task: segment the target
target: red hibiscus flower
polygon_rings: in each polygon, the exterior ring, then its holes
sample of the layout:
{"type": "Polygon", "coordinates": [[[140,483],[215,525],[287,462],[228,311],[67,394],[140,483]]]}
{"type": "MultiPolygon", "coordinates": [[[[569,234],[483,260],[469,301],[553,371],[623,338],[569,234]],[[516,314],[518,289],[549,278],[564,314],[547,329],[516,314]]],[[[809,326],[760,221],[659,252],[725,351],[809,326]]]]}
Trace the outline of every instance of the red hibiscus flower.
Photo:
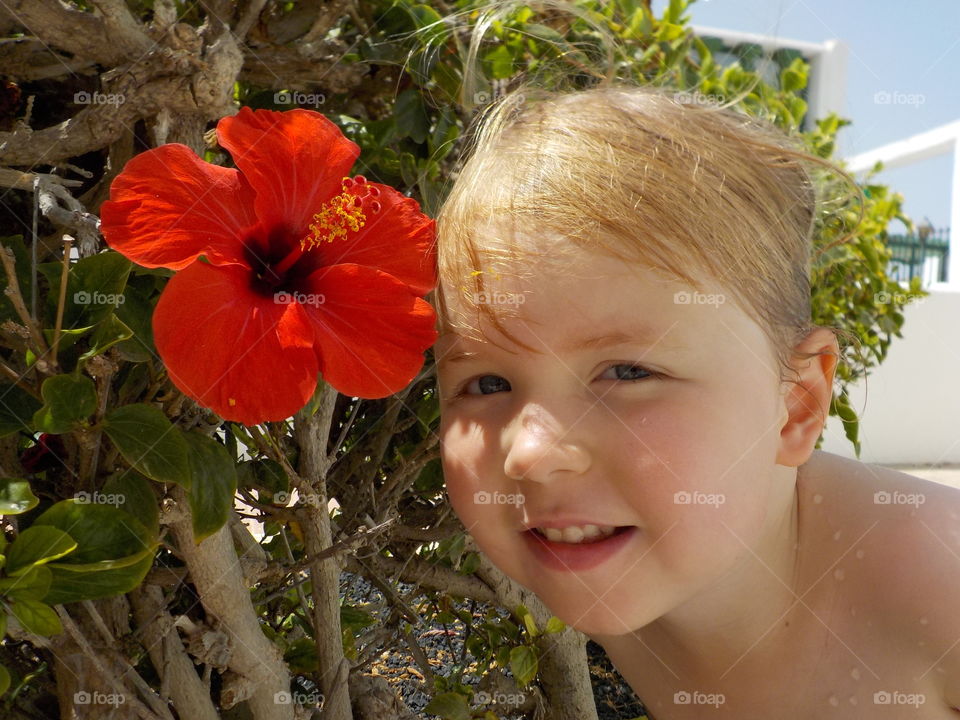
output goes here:
{"type": "Polygon", "coordinates": [[[280,112],[242,108],[237,115],[221,119],[217,126],[218,143],[232,154],[236,169],[208,164],[183,144],[167,144],[134,157],[112,183],[110,198],[101,208],[102,231],[108,245],[141,266],[177,269],[160,296],[153,317],[154,342],[174,384],[193,399],[227,419],[249,425],[285,419],[307,404],[321,378],[345,395],[367,398],[384,397],[406,387],[423,366],[423,352],[436,340],[434,309],[421,297],[435,287],[434,221],[420,212],[419,203],[386,185],[368,182],[363,176],[346,177],[360,151],[321,113],[299,109],[280,112]]]}

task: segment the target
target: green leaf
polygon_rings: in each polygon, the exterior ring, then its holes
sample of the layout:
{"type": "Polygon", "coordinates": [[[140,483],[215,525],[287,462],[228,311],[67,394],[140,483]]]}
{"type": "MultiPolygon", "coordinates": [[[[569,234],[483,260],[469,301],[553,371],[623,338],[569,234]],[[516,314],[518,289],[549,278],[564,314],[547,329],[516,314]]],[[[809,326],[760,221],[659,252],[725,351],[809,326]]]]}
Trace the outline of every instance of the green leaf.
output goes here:
{"type": "Polygon", "coordinates": [[[400,156],[400,172],[404,183],[409,187],[415,187],[420,181],[420,175],[416,157],[412,153],[404,152],[400,156]]]}
{"type": "Polygon", "coordinates": [[[566,627],[565,623],[556,616],[551,616],[547,622],[545,629],[545,633],[558,633],[563,631],[566,627]]]}
{"type": "Polygon", "coordinates": [[[450,30],[439,13],[427,4],[418,4],[409,8],[417,27],[421,31],[418,36],[422,45],[443,45],[447,40],[450,30]]]}
{"type": "Polygon", "coordinates": [[[127,592],[140,584],[153,563],[157,541],[143,525],[128,513],[108,505],[80,504],[72,500],[64,500],[52,506],[35,521],[34,525],[49,525],[67,530],[78,543],[77,549],[62,561],[51,562],[46,565],[53,574],[51,589],[44,598],[50,605],[117,595],[127,592]]]}
{"type": "Polygon", "coordinates": [[[19,431],[32,432],[31,421],[34,414],[42,405],[34,396],[15,385],[0,384],[0,438],[19,431]]]}
{"type": "Polygon", "coordinates": [[[536,622],[529,610],[525,606],[521,604],[518,609],[518,613],[520,616],[527,631],[531,637],[536,637],[539,635],[539,631],[536,625],[536,622]]]}
{"type": "Polygon", "coordinates": [[[12,515],[24,513],[32,509],[38,504],[39,500],[32,492],[29,482],[25,480],[14,478],[0,478],[0,515],[12,515]]]}
{"type": "Polygon", "coordinates": [[[48,565],[53,574],[53,581],[50,590],[44,600],[52,605],[120,595],[128,592],[139,585],[153,564],[156,551],[156,545],[138,553],[118,559],[77,565],[55,562],[48,565]]]}
{"type": "Polygon", "coordinates": [[[26,632],[42,636],[49,636],[62,632],[62,626],[59,618],[55,611],[47,604],[34,600],[23,599],[11,603],[12,612],[26,632]]]}
{"type": "Polygon", "coordinates": [[[143,525],[129,514],[109,505],[79,503],[74,500],[64,500],[53,505],[35,520],[33,527],[45,525],[65,531],[77,542],[77,547],[62,564],[80,564],[125,558],[149,548],[154,543],[154,539],[143,525]]]}
{"type": "Polygon", "coordinates": [[[503,45],[500,45],[484,55],[484,60],[490,63],[490,74],[493,79],[503,79],[511,77],[515,71],[514,60],[513,56],[507,47],[503,45]]]}
{"type": "Polygon", "coordinates": [[[26,571],[32,566],[58,559],[70,553],[76,548],[77,544],[70,535],[54,527],[39,525],[34,525],[22,531],[8,549],[6,569],[7,573],[14,576],[26,571]]]}
{"type": "Polygon", "coordinates": [[[237,476],[234,462],[224,447],[214,439],[195,432],[182,433],[189,449],[188,455],[192,474],[191,485],[188,492],[188,499],[192,510],[194,538],[197,543],[219,530],[227,520],[232,509],[237,486],[237,476]]]}
{"type": "Polygon", "coordinates": [[[423,99],[420,92],[411,88],[400,93],[394,105],[394,118],[400,137],[409,137],[418,143],[424,143],[429,132],[430,121],[423,104],[423,99]]]}
{"type": "Polygon", "coordinates": [[[459,533],[451,538],[446,552],[447,556],[452,563],[457,563],[465,548],[465,534],[459,533]]]}
{"type": "Polygon", "coordinates": [[[97,401],[96,387],[91,379],[82,375],[56,375],[45,380],[41,388],[44,405],[33,415],[33,425],[36,430],[58,435],[67,432],[96,411],[97,401]]]}
{"type": "Polygon", "coordinates": [[[455,113],[449,108],[443,108],[440,112],[430,137],[429,144],[432,162],[439,162],[452,150],[454,143],[460,132],[457,122],[455,113]]]}
{"type": "Polygon", "coordinates": [[[262,488],[272,495],[282,492],[289,492],[289,481],[281,465],[272,459],[266,459],[245,461],[237,465],[238,484],[247,488],[262,488]]]}
{"type": "Polygon", "coordinates": [[[466,698],[458,693],[452,692],[447,692],[435,696],[423,711],[428,714],[437,715],[445,720],[470,720],[471,716],[470,708],[466,698]]]}
{"type": "Polygon", "coordinates": [[[349,627],[357,629],[362,629],[378,623],[377,620],[371,614],[366,611],[356,607],[348,605],[341,605],[340,612],[341,625],[345,627],[349,627]]]}
{"type": "Polygon", "coordinates": [[[564,44],[564,37],[554,29],[546,25],[534,23],[528,23],[523,28],[523,32],[530,35],[543,42],[559,46],[564,44]]]}
{"type": "Polygon", "coordinates": [[[530,683],[536,676],[538,669],[538,661],[536,651],[532,646],[522,645],[511,649],[509,662],[511,671],[515,678],[519,687],[524,687],[530,683]]]}
{"type": "Polygon", "coordinates": [[[125,302],[114,311],[115,316],[131,329],[133,336],[120,342],[117,346],[122,358],[131,362],[142,362],[149,361],[156,356],[152,326],[152,315],[155,304],[149,299],[152,290],[140,290],[140,285],[144,284],[145,279],[134,276],[128,285],[124,294],[125,302]]]}
{"type": "Polygon", "coordinates": [[[115,344],[133,336],[133,331],[127,325],[117,318],[112,312],[109,316],[98,324],[90,340],[90,349],[80,356],[80,360],[86,360],[103,352],[115,344]]]}
{"type": "Polygon", "coordinates": [[[480,567],[480,558],[478,553],[474,552],[470,552],[465,555],[461,564],[458,570],[459,573],[466,575],[473,574],[480,567]]]}
{"type": "MultiPolygon", "coordinates": [[[[11,683],[11,678],[8,670],[4,666],[0,665],[0,695],[5,694],[9,688],[11,683]]],[[[6,615],[2,615],[4,628],[5,632],[6,615]]],[[[0,633],[0,640],[3,636],[3,633],[0,633]]]]}
{"type": "Polygon", "coordinates": [[[686,5],[685,0],[670,0],[666,16],[666,21],[673,23],[679,23],[681,20],[681,16],[686,5]]]}
{"type": "Polygon", "coordinates": [[[154,481],[176,483],[189,489],[191,476],[189,450],[182,433],[176,429],[159,409],[145,404],[134,404],[116,408],[107,414],[104,421],[104,431],[130,465],[154,481]]]}
{"type": "Polygon", "coordinates": [[[156,554],[156,545],[141,552],[122,558],[78,565],[55,562],[46,565],[53,574],[53,579],[48,593],[44,596],[44,600],[52,605],[121,595],[132,590],[140,584],[153,565],[153,559],[156,554]]]}
{"type": "MultiPolygon", "coordinates": [[[[123,293],[132,263],[116,251],[107,251],[80,259],[71,268],[69,273],[63,325],[71,328],[95,325],[105,318],[124,302],[123,293]]],[[[54,307],[59,293],[61,263],[48,263],[57,266],[47,275],[51,285],[48,300],[54,307]]]]}
{"type": "Polygon", "coordinates": [[[315,671],[318,667],[318,657],[316,644],[311,638],[297,638],[284,653],[283,658],[293,672],[306,674],[315,671]]]}
{"type": "Polygon", "coordinates": [[[124,472],[115,474],[108,479],[101,490],[104,495],[113,496],[117,501],[116,507],[130,514],[144,525],[150,532],[152,536],[157,536],[159,531],[159,511],[157,499],[150,481],[138,473],[129,470],[124,472]]]}
{"type": "MultiPolygon", "coordinates": [[[[52,571],[44,565],[34,565],[17,577],[8,577],[0,579],[0,593],[14,599],[24,599],[43,600],[49,591],[52,581],[52,571]]],[[[0,639],[4,634],[0,632],[0,639]]]]}

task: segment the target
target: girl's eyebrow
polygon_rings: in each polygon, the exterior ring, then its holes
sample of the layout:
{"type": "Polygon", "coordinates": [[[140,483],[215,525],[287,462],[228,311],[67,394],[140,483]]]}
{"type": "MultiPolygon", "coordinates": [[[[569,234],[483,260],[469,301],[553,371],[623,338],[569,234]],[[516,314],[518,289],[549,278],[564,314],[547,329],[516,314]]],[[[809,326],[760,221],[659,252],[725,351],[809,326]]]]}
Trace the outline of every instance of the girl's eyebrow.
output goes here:
{"type": "MultiPolygon", "coordinates": [[[[682,346],[674,342],[665,342],[665,336],[669,330],[661,332],[645,326],[637,328],[631,333],[617,331],[575,339],[560,346],[559,352],[568,352],[589,349],[595,350],[617,345],[624,345],[631,344],[644,345],[650,348],[658,346],[668,349],[678,349],[682,346]]],[[[438,363],[454,363],[470,360],[481,354],[475,351],[459,350],[445,355],[437,360],[438,363]]]]}
{"type": "Polygon", "coordinates": [[[441,357],[436,360],[437,364],[455,363],[471,359],[479,354],[478,353],[469,351],[459,351],[450,353],[441,357]]]}

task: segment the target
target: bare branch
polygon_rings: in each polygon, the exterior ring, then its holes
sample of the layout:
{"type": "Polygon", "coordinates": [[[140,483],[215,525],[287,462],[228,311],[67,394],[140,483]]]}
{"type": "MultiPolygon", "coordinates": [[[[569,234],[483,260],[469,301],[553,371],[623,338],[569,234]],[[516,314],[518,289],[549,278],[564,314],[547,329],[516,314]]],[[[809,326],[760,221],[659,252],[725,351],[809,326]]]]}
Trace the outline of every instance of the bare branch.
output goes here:
{"type": "MultiPolygon", "coordinates": [[[[57,0],[7,0],[4,5],[8,14],[30,34],[35,36],[47,46],[67,52],[78,58],[94,61],[105,66],[117,65],[127,59],[123,39],[110,37],[105,20],[57,0]]],[[[50,53],[56,56],[52,48],[50,53]]]]}
{"type": "Polygon", "coordinates": [[[106,665],[62,605],[57,605],[55,609],[67,634],[74,640],[90,661],[95,665],[101,676],[115,690],[128,701],[139,717],[145,720],[173,720],[172,716],[165,707],[163,715],[157,715],[144,705],[136,696],[129,692],[127,687],[123,685],[113,672],[106,665]]]}
{"type": "Polygon", "coordinates": [[[347,570],[367,577],[371,569],[381,575],[416,584],[428,589],[441,591],[457,597],[473,598],[481,602],[493,604],[497,602],[497,596],[489,586],[477,577],[459,574],[450,568],[430,563],[415,557],[401,561],[383,557],[377,554],[362,559],[348,558],[347,570]]]}
{"type": "Polygon", "coordinates": [[[218,720],[220,716],[215,709],[208,690],[199,677],[174,625],[174,621],[165,608],[162,591],[156,586],[144,584],[129,595],[139,629],[152,663],[161,679],[162,687],[167,688],[180,717],[189,717],[193,720],[218,720]]]}
{"type": "MultiPolygon", "coordinates": [[[[11,132],[0,132],[0,165],[33,166],[40,158],[45,163],[51,163],[102,148],[117,140],[140,119],[157,114],[161,109],[214,119],[233,113],[232,88],[242,63],[242,54],[229,33],[225,32],[204,49],[198,39],[193,53],[180,49],[153,53],[136,65],[102,75],[105,101],[88,104],[73,117],[57,125],[39,130],[21,127],[11,132]]],[[[196,32],[188,26],[177,25],[183,32],[196,32]]],[[[181,38],[177,41],[183,46],[185,41],[181,38]]]]}
{"type": "Polygon", "coordinates": [[[35,351],[38,356],[38,364],[41,360],[40,355],[45,356],[48,350],[46,342],[36,322],[27,309],[21,293],[15,267],[15,256],[11,250],[0,244],[0,261],[3,265],[8,279],[8,285],[5,292],[10,299],[21,320],[29,331],[35,345],[35,351]]]}
{"type": "Polygon", "coordinates": [[[124,0],[91,0],[92,4],[102,13],[107,34],[118,51],[135,60],[150,52],[155,46],[154,41],[146,34],[144,26],[133,16],[124,0]]]}
{"type": "Polygon", "coordinates": [[[118,643],[113,634],[107,626],[93,602],[84,599],[81,603],[92,619],[95,627],[110,649],[114,660],[124,669],[123,677],[129,678],[148,702],[155,713],[166,720],[173,720],[171,713],[154,689],[150,687],[122,653],[118,651],[118,643]]]}
{"type": "Polygon", "coordinates": [[[233,687],[240,695],[224,696],[222,700],[225,707],[230,707],[246,699],[254,720],[293,720],[293,706],[274,703],[275,692],[289,692],[290,682],[289,671],[278,648],[263,634],[249,591],[246,586],[229,527],[225,526],[199,544],[195,541],[189,504],[182,488],[175,487],[173,491],[176,502],[184,510],[184,518],[170,524],[179,550],[185,561],[206,612],[219,623],[219,629],[226,633],[230,641],[229,667],[245,681],[233,687]]]}
{"type": "Polygon", "coordinates": [[[23,172],[8,168],[0,168],[0,187],[5,187],[23,190],[32,191],[34,186],[34,180],[38,178],[50,184],[57,183],[69,187],[74,187],[82,185],[82,181],[63,178],[52,174],[23,172]]]}
{"type": "Polygon", "coordinates": [[[268,0],[248,0],[237,23],[234,28],[234,33],[239,40],[245,39],[251,28],[257,21],[268,0]]]}

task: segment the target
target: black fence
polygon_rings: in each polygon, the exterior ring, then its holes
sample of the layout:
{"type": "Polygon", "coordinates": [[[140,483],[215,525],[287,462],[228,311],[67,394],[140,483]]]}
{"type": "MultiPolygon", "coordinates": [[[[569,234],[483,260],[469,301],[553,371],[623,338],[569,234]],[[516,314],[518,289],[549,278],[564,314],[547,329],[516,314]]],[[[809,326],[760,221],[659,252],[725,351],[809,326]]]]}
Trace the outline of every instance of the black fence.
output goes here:
{"type": "Polygon", "coordinates": [[[936,229],[922,227],[915,235],[888,235],[887,245],[893,253],[887,271],[891,278],[900,281],[908,281],[914,277],[920,277],[924,286],[938,281],[943,282],[947,281],[947,271],[949,256],[949,228],[936,229]]]}

